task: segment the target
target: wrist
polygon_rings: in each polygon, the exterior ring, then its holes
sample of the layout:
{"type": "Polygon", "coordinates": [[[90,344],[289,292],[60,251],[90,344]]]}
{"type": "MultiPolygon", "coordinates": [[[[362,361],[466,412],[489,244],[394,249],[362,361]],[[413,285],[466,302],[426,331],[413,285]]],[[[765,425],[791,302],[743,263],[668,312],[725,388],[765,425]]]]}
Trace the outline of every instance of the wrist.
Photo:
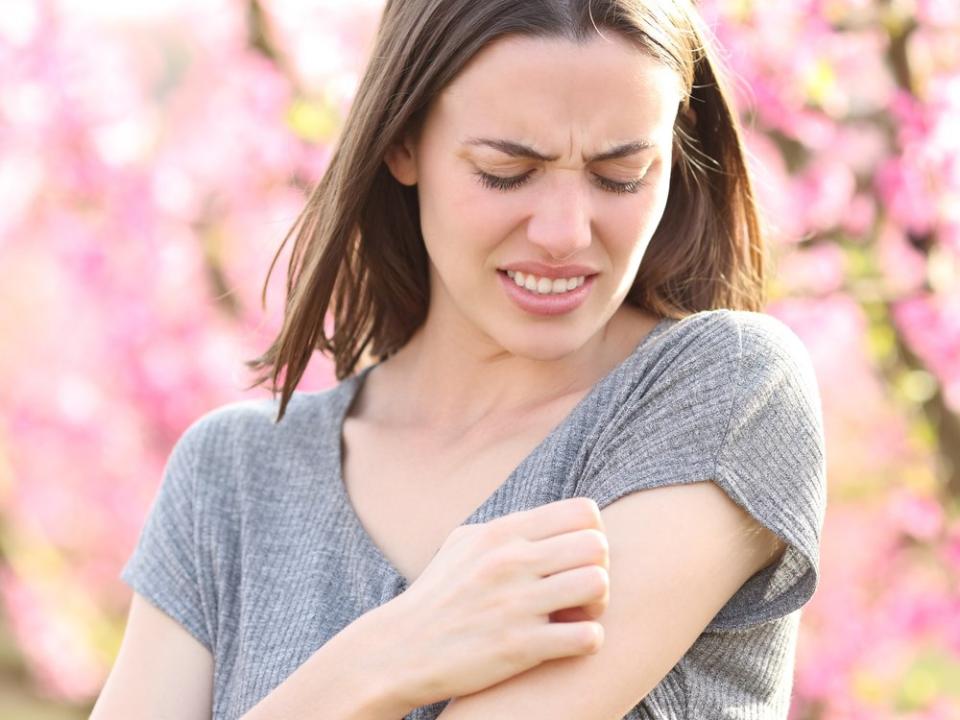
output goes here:
{"type": "Polygon", "coordinates": [[[400,719],[423,704],[423,693],[413,658],[405,654],[402,627],[402,608],[398,597],[364,614],[352,622],[341,634],[355,651],[351,656],[356,664],[348,676],[356,679],[357,687],[353,688],[361,710],[356,719],[391,718],[400,719]]]}

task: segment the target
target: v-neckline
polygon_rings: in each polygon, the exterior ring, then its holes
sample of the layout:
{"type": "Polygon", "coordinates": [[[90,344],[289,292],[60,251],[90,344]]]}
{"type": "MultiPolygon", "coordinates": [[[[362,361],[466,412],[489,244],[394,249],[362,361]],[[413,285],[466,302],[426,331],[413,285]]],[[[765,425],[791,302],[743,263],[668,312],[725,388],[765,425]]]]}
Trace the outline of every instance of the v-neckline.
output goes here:
{"type": "MultiPolygon", "coordinates": [[[[377,366],[378,362],[345,379],[337,386],[340,396],[335,412],[333,430],[328,436],[332,441],[336,475],[333,484],[347,522],[376,561],[401,589],[405,589],[411,581],[399,570],[374,541],[362,523],[349,497],[344,480],[342,442],[345,419],[370,370],[377,366]]],[[[615,367],[593,385],[558,424],[534,447],[493,491],[481,502],[460,525],[472,524],[498,496],[508,489],[525,466],[558,434],[578,416],[601,388],[621,373],[623,369],[637,357],[654,336],[677,321],[665,316],[640,340],[632,352],[615,367]]]]}

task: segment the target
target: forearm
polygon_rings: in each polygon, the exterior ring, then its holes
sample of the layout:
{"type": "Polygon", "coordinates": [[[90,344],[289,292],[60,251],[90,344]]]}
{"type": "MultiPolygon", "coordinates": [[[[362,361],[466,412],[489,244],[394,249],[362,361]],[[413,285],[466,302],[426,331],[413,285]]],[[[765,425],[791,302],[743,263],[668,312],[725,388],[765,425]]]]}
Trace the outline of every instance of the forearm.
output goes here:
{"type": "Polygon", "coordinates": [[[393,607],[388,603],[359,617],[328,641],[283,682],[240,719],[243,720],[387,720],[399,720],[416,707],[414,679],[408,672],[410,664],[399,667],[394,655],[397,650],[395,642],[391,642],[391,628],[396,621],[393,607]]]}

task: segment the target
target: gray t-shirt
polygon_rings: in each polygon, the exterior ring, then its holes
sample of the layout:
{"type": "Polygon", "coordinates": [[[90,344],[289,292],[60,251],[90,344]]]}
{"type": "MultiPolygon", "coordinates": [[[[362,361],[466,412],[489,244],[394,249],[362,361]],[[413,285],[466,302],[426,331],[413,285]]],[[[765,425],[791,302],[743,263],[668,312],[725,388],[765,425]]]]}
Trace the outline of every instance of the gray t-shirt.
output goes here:
{"type": "MultiPolygon", "coordinates": [[[[571,496],[591,496],[601,509],[632,491],[712,479],[735,501],[789,544],[781,560],[751,577],[725,605],[668,675],[624,717],[631,719],[735,718],[772,720],[788,717],[800,608],[811,598],[819,581],[819,543],[826,506],[826,470],[821,401],[811,359],[804,345],[787,325],[767,314],[719,309],[661,321],[622,363],[600,380],[464,523],[479,523],[571,496]]],[[[403,592],[408,584],[368,536],[349,502],[341,477],[340,446],[342,419],[370,367],[326,390],[294,393],[283,420],[275,425],[277,399],[235,401],[212,410],[193,422],[175,444],[137,545],[119,577],[191,632],[215,657],[213,719],[238,718],[284,680],[328,640],[357,617],[403,592]]],[[[412,711],[409,720],[435,719],[447,702],[443,701],[412,711]]],[[[649,651],[642,638],[637,638],[637,654],[649,651]]]]}

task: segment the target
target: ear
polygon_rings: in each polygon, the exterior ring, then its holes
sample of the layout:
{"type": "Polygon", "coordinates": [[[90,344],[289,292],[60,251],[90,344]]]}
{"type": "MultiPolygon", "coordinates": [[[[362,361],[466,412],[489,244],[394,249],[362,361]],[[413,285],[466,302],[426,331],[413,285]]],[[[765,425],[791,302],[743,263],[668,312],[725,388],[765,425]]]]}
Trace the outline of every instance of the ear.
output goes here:
{"type": "Polygon", "coordinates": [[[402,142],[391,145],[385,154],[384,161],[397,181],[404,185],[415,185],[417,181],[417,171],[415,150],[412,142],[409,137],[405,137],[402,142]]]}

